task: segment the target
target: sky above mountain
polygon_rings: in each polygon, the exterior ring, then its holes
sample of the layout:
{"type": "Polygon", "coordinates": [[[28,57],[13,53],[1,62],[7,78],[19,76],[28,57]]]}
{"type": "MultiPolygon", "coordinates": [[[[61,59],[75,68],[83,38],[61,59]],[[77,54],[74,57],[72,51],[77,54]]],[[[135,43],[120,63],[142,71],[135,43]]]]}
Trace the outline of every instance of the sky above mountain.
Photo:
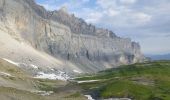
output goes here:
{"type": "Polygon", "coordinates": [[[101,27],[109,29],[116,33],[118,36],[131,38],[132,40],[140,43],[142,50],[145,54],[163,54],[170,53],[170,0],[36,0],[37,3],[43,6],[48,10],[57,10],[61,8],[62,7],[67,7],[69,13],[73,13],[78,17],[83,18],[86,22],[91,23],[99,27],[101,27]]]}

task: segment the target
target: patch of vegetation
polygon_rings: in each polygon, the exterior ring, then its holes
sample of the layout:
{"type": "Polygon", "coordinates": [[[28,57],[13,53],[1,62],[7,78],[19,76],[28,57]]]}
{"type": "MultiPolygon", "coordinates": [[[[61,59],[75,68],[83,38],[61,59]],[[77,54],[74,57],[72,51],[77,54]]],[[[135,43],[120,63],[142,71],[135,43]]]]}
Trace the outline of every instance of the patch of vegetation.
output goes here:
{"type": "Polygon", "coordinates": [[[77,93],[74,93],[66,97],[67,98],[77,98],[82,96],[80,92],[75,92],[77,93]]]}
{"type": "Polygon", "coordinates": [[[38,87],[39,87],[40,90],[47,91],[52,91],[53,89],[54,88],[50,85],[44,84],[45,83],[40,83],[38,87]]]}
{"type": "Polygon", "coordinates": [[[15,77],[9,77],[10,80],[16,80],[15,77]]]}
{"type": "Polygon", "coordinates": [[[125,80],[120,80],[118,81],[113,82],[109,84],[108,84],[101,89],[100,92],[100,96],[103,98],[107,98],[118,97],[122,98],[120,97],[134,98],[138,100],[146,100],[150,95],[151,93],[152,95],[152,89],[151,91],[150,87],[137,84],[133,84],[132,82],[125,80]]]}
{"type": "Polygon", "coordinates": [[[1,100],[43,100],[45,99],[41,96],[27,91],[15,89],[16,88],[6,87],[0,87],[0,94],[1,100]]]}
{"type": "Polygon", "coordinates": [[[39,82],[38,88],[43,91],[55,91],[56,89],[55,85],[49,83],[45,81],[40,81],[42,82],[39,82]]]}
{"type": "Polygon", "coordinates": [[[80,81],[85,80],[101,80],[97,82],[87,83],[83,83],[79,84],[83,89],[90,92],[91,91],[95,91],[99,97],[100,98],[128,97],[137,100],[170,100],[170,61],[155,61],[157,62],[152,62],[133,64],[132,65],[120,66],[119,68],[106,70],[106,71],[99,72],[99,73],[91,77],[87,77],[77,78],[76,80],[80,81]]]}

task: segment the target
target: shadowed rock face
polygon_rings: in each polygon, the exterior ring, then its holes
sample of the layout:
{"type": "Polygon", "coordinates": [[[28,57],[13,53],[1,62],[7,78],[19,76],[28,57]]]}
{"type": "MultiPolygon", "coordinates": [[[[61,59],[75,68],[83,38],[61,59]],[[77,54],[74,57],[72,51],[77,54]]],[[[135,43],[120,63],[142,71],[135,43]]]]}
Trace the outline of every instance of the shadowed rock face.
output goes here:
{"type": "Polygon", "coordinates": [[[69,14],[66,10],[62,9],[55,11],[47,11],[42,7],[35,4],[34,0],[0,0],[0,29],[10,34],[15,38],[20,41],[26,42],[30,44],[38,50],[43,51],[57,58],[61,58],[72,62],[80,66],[80,69],[87,69],[95,71],[103,70],[103,69],[116,66],[122,64],[128,64],[143,61],[144,57],[141,52],[139,44],[131,41],[130,39],[121,38],[115,35],[115,33],[105,29],[100,29],[90,24],[87,24],[83,19],[77,18],[73,15],[69,14]]]}

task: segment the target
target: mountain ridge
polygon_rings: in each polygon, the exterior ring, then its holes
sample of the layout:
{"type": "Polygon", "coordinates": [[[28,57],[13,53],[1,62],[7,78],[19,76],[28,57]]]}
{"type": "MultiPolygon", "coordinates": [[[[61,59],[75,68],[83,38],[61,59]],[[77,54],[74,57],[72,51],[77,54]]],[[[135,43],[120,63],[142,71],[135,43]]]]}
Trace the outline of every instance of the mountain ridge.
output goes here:
{"type": "Polygon", "coordinates": [[[146,55],[152,59],[150,60],[170,60],[170,53],[166,54],[162,54],[158,55],[146,55]]]}
{"type": "MultiPolygon", "coordinates": [[[[106,29],[101,29],[94,26],[90,24],[88,24],[83,20],[60,10],[58,11],[48,11],[44,9],[44,7],[37,5],[34,0],[0,0],[0,9],[1,19],[0,26],[4,33],[8,33],[13,38],[17,41],[26,45],[33,47],[37,52],[41,52],[45,53],[55,59],[57,59],[62,62],[62,66],[58,65],[57,66],[68,72],[74,73],[73,70],[76,69],[82,72],[95,72],[109,68],[118,66],[124,64],[129,64],[143,61],[144,57],[140,50],[140,46],[137,42],[133,42],[129,39],[121,38],[117,36],[112,32],[106,29]]],[[[14,58],[10,53],[10,56],[4,56],[4,54],[0,54],[0,56],[10,58],[17,59],[22,58],[26,59],[27,58],[18,56],[20,58],[14,58]]],[[[42,66],[42,61],[38,61],[36,65],[42,66]]],[[[13,53],[16,57],[15,52],[19,52],[20,50],[15,47],[12,47],[18,50],[13,53]]],[[[57,65],[53,64],[49,66],[55,67],[57,65]]],[[[29,63],[28,59],[23,61],[29,63]]],[[[8,44],[4,39],[3,43],[8,44]]],[[[24,50],[28,48],[22,47],[24,50]]],[[[28,53],[28,57],[32,58],[34,56],[30,57],[28,53]]],[[[45,62],[43,59],[43,65],[45,62]]],[[[5,48],[9,48],[8,46],[5,48]]]]}

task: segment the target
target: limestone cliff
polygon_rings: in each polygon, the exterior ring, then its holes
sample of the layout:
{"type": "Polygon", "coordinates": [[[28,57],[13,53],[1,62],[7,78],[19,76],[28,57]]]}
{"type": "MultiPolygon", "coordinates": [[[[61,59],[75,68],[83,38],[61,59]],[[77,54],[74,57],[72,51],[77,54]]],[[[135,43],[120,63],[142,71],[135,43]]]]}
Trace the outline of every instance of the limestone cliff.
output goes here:
{"type": "Polygon", "coordinates": [[[139,44],[131,41],[130,39],[121,38],[117,36],[113,32],[106,29],[101,29],[94,26],[86,23],[83,19],[78,18],[62,9],[57,11],[48,11],[43,8],[35,3],[34,0],[0,0],[0,29],[6,32],[15,38],[16,40],[24,42],[29,44],[38,50],[45,52],[52,56],[56,58],[60,58],[73,63],[81,69],[88,72],[103,70],[103,69],[117,66],[123,64],[128,64],[143,61],[144,57],[141,52],[139,44]]]}

